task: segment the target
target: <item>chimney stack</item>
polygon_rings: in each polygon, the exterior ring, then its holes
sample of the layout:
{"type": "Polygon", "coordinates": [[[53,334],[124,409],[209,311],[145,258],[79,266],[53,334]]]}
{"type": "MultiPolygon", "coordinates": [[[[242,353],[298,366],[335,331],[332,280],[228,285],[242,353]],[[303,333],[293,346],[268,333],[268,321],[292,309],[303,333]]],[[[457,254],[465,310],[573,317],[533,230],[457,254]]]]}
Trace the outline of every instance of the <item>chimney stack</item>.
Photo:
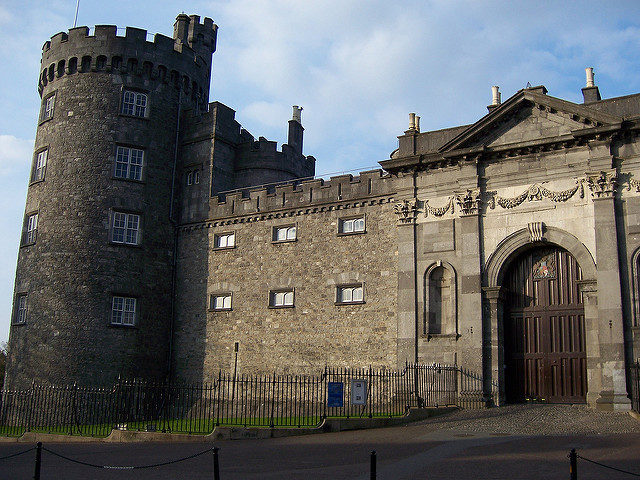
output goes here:
{"type": "Polygon", "coordinates": [[[488,111],[491,112],[496,108],[500,106],[501,102],[501,94],[499,91],[499,86],[492,86],[492,101],[491,105],[487,106],[488,111]]]}
{"type": "Polygon", "coordinates": [[[292,107],[293,112],[292,114],[292,118],[289,122],[288,141],[288,145],[298,154],[302,155],[303,139],[303,133],[304,129],[301,123],[301,113],[303,108],[296,105],[292,107]]]}
{"type": "Polygon", "coordinates": [[[409,127],[407,131],[404,133],[408,134],[415,133],[419,133],[420,131],[420,117],[418,116],[414,113],[410,113],[409,116],[409,127]]]}
{"type": "Polygon", "coordinates": [[[595,84],[594,79],[594,73],[592,67],[588,67],[585,69],[586,77],[586,87],[582,88],[582,91],[584,100],[584,104],[595,102],[601,100],[599,89],[595,84]]]}

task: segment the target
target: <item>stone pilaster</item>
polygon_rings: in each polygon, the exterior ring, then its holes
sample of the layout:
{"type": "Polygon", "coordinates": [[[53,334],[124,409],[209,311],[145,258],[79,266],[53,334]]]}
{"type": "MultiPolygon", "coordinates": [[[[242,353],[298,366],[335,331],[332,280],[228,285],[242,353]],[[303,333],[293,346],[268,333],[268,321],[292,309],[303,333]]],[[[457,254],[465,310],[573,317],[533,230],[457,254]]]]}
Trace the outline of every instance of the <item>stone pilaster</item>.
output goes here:
{"type": "Polygon", "coordinates": [[[498,394],[496,399],[497,405],[503,404],[505,400],[505,394],[503,328],[503,307],[501,291],[501,287],[484,287],[485,298],[486,300],[484,311],[485,317],[483,323],[483,391],[485,400],[489,403],[493,391],[497,388],[498,394]]]}

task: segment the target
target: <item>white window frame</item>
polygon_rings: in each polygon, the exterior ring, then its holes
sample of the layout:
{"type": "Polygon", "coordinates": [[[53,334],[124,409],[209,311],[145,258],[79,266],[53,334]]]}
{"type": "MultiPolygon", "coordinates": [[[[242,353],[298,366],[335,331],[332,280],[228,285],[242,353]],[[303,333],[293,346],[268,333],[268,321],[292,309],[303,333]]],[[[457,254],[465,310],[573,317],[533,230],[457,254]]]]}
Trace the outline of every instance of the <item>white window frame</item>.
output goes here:
{"type": "Polygon", "coordinates": [[[125,115],[143,118],[146,118],[148,113],[148,97],[146,93],[138,92],[130,90],[123,90],[121,113],[125,115]]]}
{"type": "Polygon", "coordinates": [[[56,91],[43,99],[41,111],[41,115],[40,122],[44,122],[44,121],[52,119],[54,114],[55,103],[56,91]]]}
{"type": "Polygon", "coordinates": [[[38,217],[38,213],[36,212],[25,216],[24,226],[23,237],[22,245],[28,245],[35,244],[37,237],[38,217]]]}
{"type": "Polygon", "coordinates": [[[295,306],[295,293],[294,289],[278,289],[269,291],[269,308],[291,308],[295,306]]]}
{"type": "Polygon", "coordinates": [[[226,232],[214,234],[214,249],[226,249],[235,248],[235,232],[226,232]]]}
{"type": "Polygon", "coordinates": [[[11,322],[14,324],[25,324],[27,320],[27,304],[28,298],[26,293],[20,293],[16,294],[15,301],[13,321],[11,322]]]}
{"type": "Polygon", "coordinates": [[[137,298],[118,295],[113,295],[111,305],[111,324],[114,325],[133,326],[136,324],[137,312],[137,298]]]}
{"type": "Polygon", "coordinates": [[[339,219],[339,224],[338,233],[343,235],[362,234],[366,232],[366,228],[365,215],[356,217],[339,219]]]}
{"type": "Polygon", "coordinates": [[[35,155],[32,173],[31,180],[32,183],[43,181],[45,177],[47,161],[48,157],[48,147],[37,152],[35,155]]]}
{"type": "Polygon", "coordinates": [[[210,299],[210,310],[215,311],[227,311],[232,310],[232,293],[217,293],[215,294],[211,294],[210,299]]]}
{"type": "Polygon", "coordinates": [[[339,285],[336,288],[336,304],[340,305],[351,304],[359,304],[364,303],[364,284],[360,283],[359,284],[339,285]]]}
{"type": "Polygon", "coordinates": [[[111,241],[114,243],[130,245],[140,245],[140,238],[141,216],[138,214],[114,211],[112,217],[111,241]]]}
{"type": "Polygon", "coordinates": [[[145,152],[143,149],[118,145],[116,148],[116,152],[114,170],[114,178],[141,181],[143,172],[145,152]]]}
{"type": "Polygon", "coordinates": [[[272,241],[275,243],[280,243],[296,241],[297,239],[297,225],[286,225],[284,226],[277,226],[273,227],[272,236],[272,241]]]}

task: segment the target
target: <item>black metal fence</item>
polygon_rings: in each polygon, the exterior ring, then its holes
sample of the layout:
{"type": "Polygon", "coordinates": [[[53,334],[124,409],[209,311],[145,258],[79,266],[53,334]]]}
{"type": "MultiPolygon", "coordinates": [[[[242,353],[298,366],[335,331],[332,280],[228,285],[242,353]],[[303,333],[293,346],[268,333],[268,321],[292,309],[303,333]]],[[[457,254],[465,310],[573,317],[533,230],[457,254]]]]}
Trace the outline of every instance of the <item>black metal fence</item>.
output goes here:
{"type": "Polygon", "coordinates": [[[481,408],[493,399],[483,394],[482,377],[456,366],[407,364],[402,370],[379,368],[327,368],[319,375],[236,375],[220,372],[217,379],[210,383],[195,385],[154,384],[132,381],[121,381],[109,388],[70,386],[61,387],[33,385],[28,389],[15,391],[3,390],[0,400],[0,435],[20,435],[26,431],[92,436],[106,436],[114,429],[200,434],[210,433],[217,426],[298,427],[318,426],[326,417],[390,417],[403,415],[412,407],[431,407],[455,405],[465,408],[481,408]]]}
{"type": "Polygon", "coordinates": [[[629,372],[631,404],[631,409],[640,414],[640,360],[630,365],[629,372]]]}

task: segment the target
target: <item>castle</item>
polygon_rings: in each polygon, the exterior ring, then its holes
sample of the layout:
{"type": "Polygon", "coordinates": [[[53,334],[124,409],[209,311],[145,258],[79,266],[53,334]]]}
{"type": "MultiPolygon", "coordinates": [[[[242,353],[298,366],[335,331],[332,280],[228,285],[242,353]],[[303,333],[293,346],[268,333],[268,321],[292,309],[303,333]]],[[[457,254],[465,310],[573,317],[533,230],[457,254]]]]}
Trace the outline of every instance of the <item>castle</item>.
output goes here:
{"type": "Polygon", "coordinates": [[[503,103],[496,86],[488,114],[473,124],[423,133],[415,113],[383,169],[314,180],[315,158],[302,155],[301,109],[294,106],[287,144],[277,151],[275,142],[254,138],[235,121],[233,110],[217,102],[208,103],[211,62],[218,30],[211,19],[181,14],[176,19],[173,38],[157,35],[148,43],[145,30],[129,28],[119,37],[114,26],[96,26],[93,36],[85,26],[56,35],[44,45],[39,88],[42,101],[17,270],[6,382],[11,389],[37,382],[109,385],[118,377],[195,382],[212,381],[220,369],[247,372],[316,372],[325,365],[395,367],[414,362],[459,364],[483,375],[486,391],[497,387],[499,401],[585,402],[603,409],[628,409],[626,366],[640,354],[640,94],[603,100],[588,68],[583,105],[551,97],[544,86],[524,88],[503,103]]]}

